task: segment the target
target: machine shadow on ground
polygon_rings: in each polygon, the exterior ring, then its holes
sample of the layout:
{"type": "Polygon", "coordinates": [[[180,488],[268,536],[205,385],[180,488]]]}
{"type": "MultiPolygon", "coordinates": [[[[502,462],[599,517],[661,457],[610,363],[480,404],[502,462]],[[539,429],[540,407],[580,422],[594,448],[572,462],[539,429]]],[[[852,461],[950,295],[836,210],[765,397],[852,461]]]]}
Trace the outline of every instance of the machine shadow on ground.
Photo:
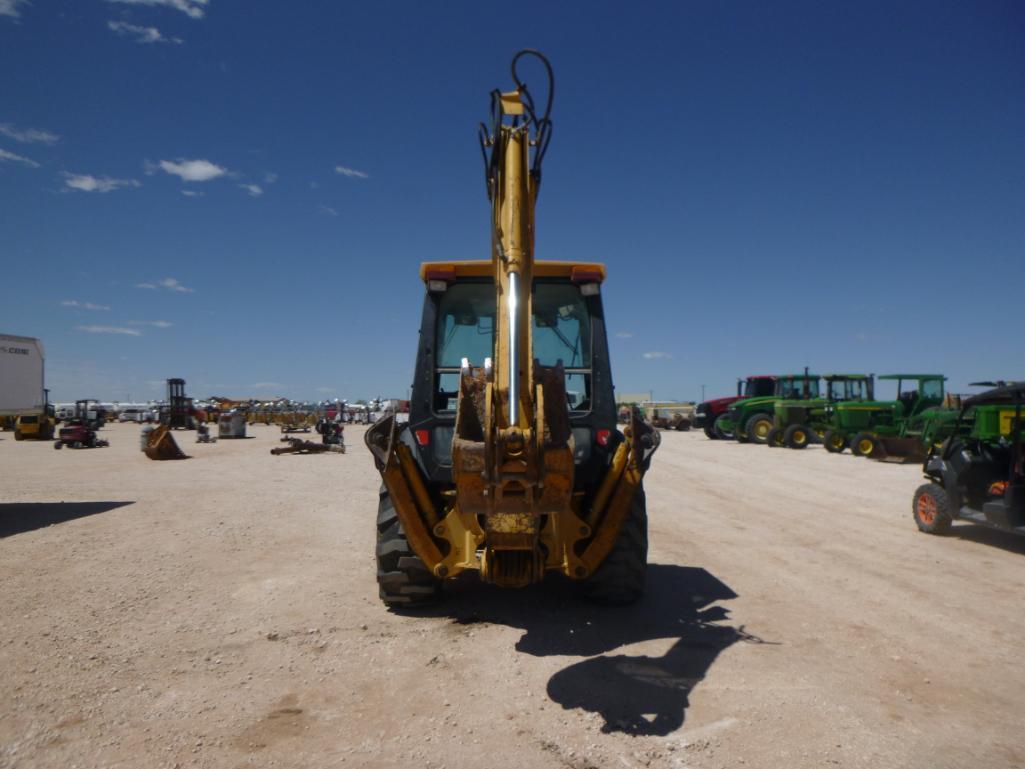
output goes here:
{"type": "Polygon", "coordinates": [[[34,503],[0,503],[0,538],[3,538],[75,519],[102,513],[135,503],[133,501],[107,501],[103,502],[56,502],[34,503]]]}
{"type": "Polygon", "coordinates": [[[521,590],[501,590],[469,580],[455,584],[443,603],[428,613],[449,618],[458,624],[491,623],[524,629],[524,633],[515,646],[518,651],[535,656],[578,656],[587,658],[558,671],[549,681],[546,689],[551,700],[566,709],[579,709],[599,714],[604,720],[603,731],[640,735],[667,735],[683,726],[690,692],[704,677],[721,652],[737,642],[765,643],[743,629],[717,623],[728,619],[728,610],[713,603],[738,597],[736,592],[702,568],[653,564],[648,567],[646,596],[630,607],[604,607],[581,601],[567,580],[546,580],[545,585],[521,590]],[[612,655],[607,653],[631,644],[662,639],[676,639],[663,657],[612,655]]]}
{"type": "Polygon", "coordinates": [[[1010,532],[964,522],[955,522],[948,536],[988,547],[992,547],[1018,554],[1025,555],[1025,537],[1010,532]]]}

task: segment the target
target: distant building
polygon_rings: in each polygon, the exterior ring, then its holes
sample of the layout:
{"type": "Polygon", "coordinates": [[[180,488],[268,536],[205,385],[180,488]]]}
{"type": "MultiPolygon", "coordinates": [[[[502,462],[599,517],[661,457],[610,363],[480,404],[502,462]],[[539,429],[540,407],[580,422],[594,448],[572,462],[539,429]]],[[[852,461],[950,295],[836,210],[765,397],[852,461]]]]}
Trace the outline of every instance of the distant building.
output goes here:
{"type": "Polygon", "coordinates": [[[643,402],[649,402],[653,400],[652,395],[652,391],[640,392],[616,392],[615,396],[617,408],[629,404],[639,404],[643,402]]]}

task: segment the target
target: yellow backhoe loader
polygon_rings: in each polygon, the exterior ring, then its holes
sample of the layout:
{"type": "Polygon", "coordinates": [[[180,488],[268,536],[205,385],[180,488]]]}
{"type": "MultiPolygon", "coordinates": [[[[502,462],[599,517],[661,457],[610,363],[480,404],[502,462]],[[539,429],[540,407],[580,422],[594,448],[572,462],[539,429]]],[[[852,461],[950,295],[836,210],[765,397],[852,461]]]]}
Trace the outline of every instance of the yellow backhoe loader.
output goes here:
{"type": "Polygon", "coordinates": [[[536,583],[552,570],[579,582],[586,596],[608,603],[629,603],[643,593],[647,550],[647,521],[642,478],[659,443],[659,434],[634,411],[623,432],[619,432],[601,295],[604,265],[534,260],[534,214],[544,156],[551,137],[554,78],[546,57],[528,49],[515,55],[511,65],[515,91],[491,93],[491,126],[480,125],[488,195],[492,205],[491,261],[424,263],[420,269],[426,292],[408,423],[386,417],[368,430],[365,439],[383,479],[377,525],[377,561],[380,596],[388,605],[419,604],[436,599],[445,580],[472,569],[485,581],[510,588],[536,583]],[[517,71],[525,57],[540,62],[549,80],[543,113],[517,71]]]}

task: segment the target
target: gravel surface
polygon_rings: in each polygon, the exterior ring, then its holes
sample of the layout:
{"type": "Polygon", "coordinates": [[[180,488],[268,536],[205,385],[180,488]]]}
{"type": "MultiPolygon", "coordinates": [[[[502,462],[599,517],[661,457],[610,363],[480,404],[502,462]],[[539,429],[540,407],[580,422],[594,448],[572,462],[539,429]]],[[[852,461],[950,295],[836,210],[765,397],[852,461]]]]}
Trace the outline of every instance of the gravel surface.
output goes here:
{"type": "Polygon", "coordinates": [[[177,434],[188,461],[152,463],[139,452],[138,426],[114,425],[103,430],[111,448],[61,451],[0,434],[0,767],[424,767],[616,769],[638,767],[1025,767],[1025,670],[1020,661],[1025,628],[1025,540],[960,524],[945,538],[918,534],[909,512],[920,469],[829,455],[817,446],[802,452],[708,441],[700,432],[666,433],[646,481],[651,531],[649,594],[634,608],[605,609],[578,602],[565,580],[507,592],[466,579],[453,584],[444,603],[416,616],[389,613],[377,599],[373,552],[378,480],[359,428],[348,428],[349,454],[270,456],[280,434],[273,427],[250,428],[251,439],[195,445],[192,432],[177,434]]]}

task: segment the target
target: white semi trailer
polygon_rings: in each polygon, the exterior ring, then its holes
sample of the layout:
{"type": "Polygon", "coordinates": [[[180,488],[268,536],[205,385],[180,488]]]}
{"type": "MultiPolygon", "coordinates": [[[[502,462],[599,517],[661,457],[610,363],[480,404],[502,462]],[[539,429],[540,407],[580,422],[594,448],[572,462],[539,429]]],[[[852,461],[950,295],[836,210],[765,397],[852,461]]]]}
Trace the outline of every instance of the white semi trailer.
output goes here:
{"type": "Polygon", "coordinates": [[[0,334],[0,416],[15,416],[23,414],[42,413],[46,406],[44,371],[45,354],[43,344],[39,339],[14,335],[0,334]]]}

